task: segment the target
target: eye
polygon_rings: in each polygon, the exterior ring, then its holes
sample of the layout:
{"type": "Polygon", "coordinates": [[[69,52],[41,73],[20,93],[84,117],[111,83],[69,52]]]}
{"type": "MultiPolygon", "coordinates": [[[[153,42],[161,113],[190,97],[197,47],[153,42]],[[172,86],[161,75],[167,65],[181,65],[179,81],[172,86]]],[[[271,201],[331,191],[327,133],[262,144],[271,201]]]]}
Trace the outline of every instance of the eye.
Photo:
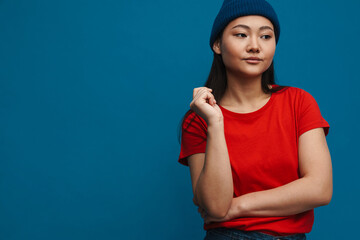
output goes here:
{"type": "Polygon", "coordinates": [[[265,35],[261,36],[266,38],[264,39],[269,39],[273,36],[268,35],[265,35]]]}
{"type": "Polygon", "coordinates": [[[235,34],[235,36],[242,37],[246,37],[246,34],[242,33],[237,33],[239,34],[235,34]]]}

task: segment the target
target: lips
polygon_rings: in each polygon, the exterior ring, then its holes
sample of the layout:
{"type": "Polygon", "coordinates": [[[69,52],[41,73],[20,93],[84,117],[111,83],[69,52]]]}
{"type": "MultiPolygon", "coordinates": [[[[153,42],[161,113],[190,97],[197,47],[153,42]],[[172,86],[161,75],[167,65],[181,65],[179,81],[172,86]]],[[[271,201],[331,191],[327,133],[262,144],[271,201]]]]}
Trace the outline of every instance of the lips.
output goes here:
{"type": "Polygon", "coordinates": [[[255,57],[249,57],[251,58],[246,58],[244,59],[247,63],[252,64],[257,64],[261,62],[262,61],[264,61],[262,59],[255,57]]]}
{"type": "Polygon", "coordinates": [[[243,59],[246,60],[253,60],[262,61],[262,59],[255,57],[250,57],[248,58],[243,59]]]}

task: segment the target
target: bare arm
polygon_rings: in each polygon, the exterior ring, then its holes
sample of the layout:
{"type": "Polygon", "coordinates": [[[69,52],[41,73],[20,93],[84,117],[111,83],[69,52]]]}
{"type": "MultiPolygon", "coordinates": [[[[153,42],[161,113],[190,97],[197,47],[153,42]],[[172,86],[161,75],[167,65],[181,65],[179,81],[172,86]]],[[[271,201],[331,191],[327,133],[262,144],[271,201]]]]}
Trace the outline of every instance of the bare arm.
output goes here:
{"type": "MultiPolygon", "coordinates": [[[[195,154],[188,157],[194,196],[194,203],[206,211],[211,216],[220,218],[225,216],[230,208],[233,196],[233,184],[231,167],[224,133],[224,127],[222,115],[216,115],[216,117],[206,119],[208,127],[207,132],[206,153],[195,154]]],[[[203,92],[204,95],[209,94],[209,102],[211,102],[214,109],[221,112],[220,108],[211,100],[212,94],[203,92]]]]}
{"type": "MultiPolygon", "coordinates": [[[[227,216],[223,219],[217,219],[222,221],[239,217],[252,216],[286,216],[296,214],[321,206],[326,205],[330,202],[332,195],[332,170],[331,159],[324,133],[323,128],[317,128],[306,132],[299,137],[299,162],[300,178],[287,184],[273,189],[246,194],[233,199],[232,204],[227,216]]],[[[216,220],[208,217],[206,221],[216,220]]]]}

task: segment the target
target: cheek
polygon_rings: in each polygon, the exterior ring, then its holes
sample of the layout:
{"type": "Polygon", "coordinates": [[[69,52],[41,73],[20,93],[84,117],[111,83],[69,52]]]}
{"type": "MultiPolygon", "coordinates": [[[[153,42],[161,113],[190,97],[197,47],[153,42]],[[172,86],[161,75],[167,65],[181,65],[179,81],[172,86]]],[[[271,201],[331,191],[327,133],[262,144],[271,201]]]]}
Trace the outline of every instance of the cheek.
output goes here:
{"type": "Polygon", "coordinates": [[[276,45],[274,42],[272,45],[268,47],[267,54],[268,57],[269,55],[269,58],[273,58],[275,54],[276,49],[276,45]]]}
{"type": "Polygon", "coordinates": [[[264,54],[265,60],[271,63],[274,57],[276,48],[274,47],[272,47],[268,49],[264,54]]]}
{"type": "Polygon", "coordinates": [[[222,55],[223,61],[225,65],[226,66],[230,66],[234,64],[239,58],[239,54],[238,53],[240,52],[237,45],[231,44],[227,44],[222,46],[222,55]]]}
{"type": "Polygon", "coordinates": [[[269,53],[271,54],[269,54],[271,58],[273,58],[275,54],[275,48],[274,50],[269,53]]]}
{"type": "Polygon", "coordinates": [[[273,61],[273,58],[275,54],[275,49],[272,50],[266,53],[266,57],[265,59],[266,63],[265,67],[266,71],[270,66],[273,61]]]}

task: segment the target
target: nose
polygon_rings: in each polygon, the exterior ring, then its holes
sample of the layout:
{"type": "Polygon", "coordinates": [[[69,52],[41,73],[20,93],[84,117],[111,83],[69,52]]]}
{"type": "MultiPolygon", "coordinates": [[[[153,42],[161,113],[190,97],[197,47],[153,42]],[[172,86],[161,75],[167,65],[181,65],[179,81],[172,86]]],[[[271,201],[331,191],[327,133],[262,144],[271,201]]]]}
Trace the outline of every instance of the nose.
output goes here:
{"type": "Polygon", "coordinates": [[[257,54],[260,50],[260,47],[258,42],[257,37],[251,37],[250,36],[249,41],[247,48],[247,51],[250,52],[257,52],[257,54]]]}

